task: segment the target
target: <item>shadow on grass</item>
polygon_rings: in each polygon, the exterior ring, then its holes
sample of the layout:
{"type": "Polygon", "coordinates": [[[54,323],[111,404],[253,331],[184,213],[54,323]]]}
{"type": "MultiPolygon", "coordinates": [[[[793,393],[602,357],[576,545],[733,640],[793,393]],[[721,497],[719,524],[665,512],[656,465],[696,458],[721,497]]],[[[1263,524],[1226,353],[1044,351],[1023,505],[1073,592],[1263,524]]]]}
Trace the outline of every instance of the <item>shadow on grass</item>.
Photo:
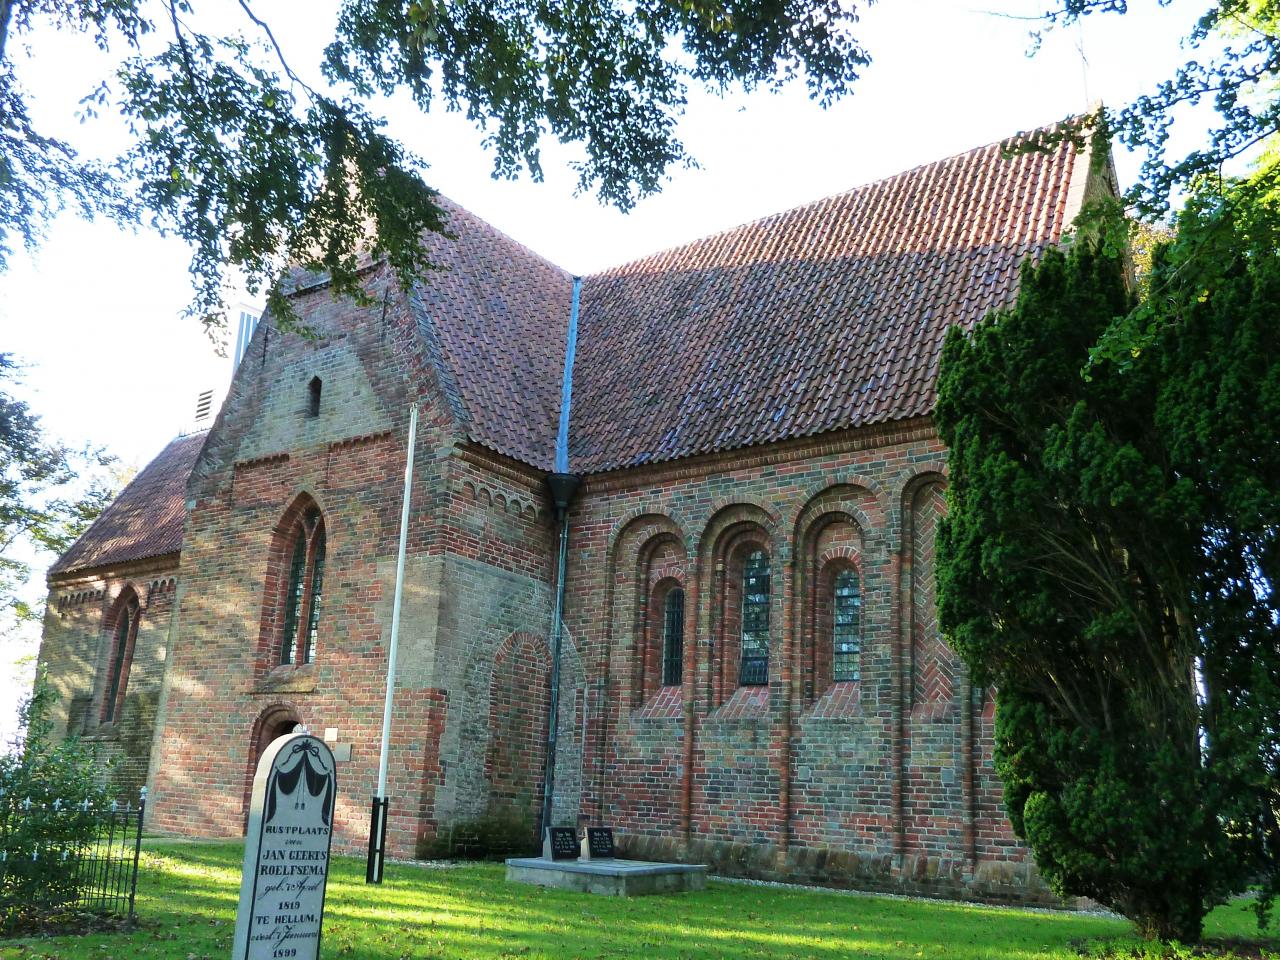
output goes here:
{"type": "MultiPolygon", "coordinates": [[[[331,873],[321,957],[378,960],[389,958],[624,958],[892,958],[943,957],[961,960],[996,957],[1026,960],[1078,958],[1080,942],[1114,940],[1122,950],[1128,930],[1124,922],[1093,916],[985,909],[962,904],[926,903],[713,883],[702,893],[615,899],[506,883],[502,865],[468,865],[444,870],[390,864],[382,887],[365,886],[362,860],[335,857],[331,873]]],[[[149,842],[139,889],[139,911],[147,927],[130,934],[30,941],[17,953],[16,945],[0,944],[0,957],[82,959],[107,957],[225,957],[230,953],[242,853],[240,844],[186,844],[149,842]]],[[[1217,936],[1250,936],[1245,905],[1233,905],[1215,913],[1208,932],[1217,936]]]]}

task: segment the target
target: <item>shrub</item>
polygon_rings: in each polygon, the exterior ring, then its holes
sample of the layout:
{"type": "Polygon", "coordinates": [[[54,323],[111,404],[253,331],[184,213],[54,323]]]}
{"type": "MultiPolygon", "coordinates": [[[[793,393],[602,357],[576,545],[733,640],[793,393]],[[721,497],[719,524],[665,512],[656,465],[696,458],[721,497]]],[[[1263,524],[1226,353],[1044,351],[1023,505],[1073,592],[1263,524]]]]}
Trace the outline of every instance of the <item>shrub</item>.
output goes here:
{"type": "Polygon", "coordinates": [[[63,912],[80,897],[82,861],[91,854],[97,838],[98,812],[111,803],[101,783],[102,768],[93,749],[73,737],[55,742],[49,713],[57,695],[42,675],[19,713],[23,731],[10,753],[0,757],[0,932],[8,932],[63,912]]]}

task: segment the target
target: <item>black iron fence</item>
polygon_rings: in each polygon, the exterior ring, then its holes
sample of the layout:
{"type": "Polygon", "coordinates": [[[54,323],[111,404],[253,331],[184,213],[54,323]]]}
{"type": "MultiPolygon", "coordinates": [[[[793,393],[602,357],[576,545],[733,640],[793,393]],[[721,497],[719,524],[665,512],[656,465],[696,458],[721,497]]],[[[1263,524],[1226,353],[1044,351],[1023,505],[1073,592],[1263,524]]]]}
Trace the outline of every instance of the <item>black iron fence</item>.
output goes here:
{"type": "Polygon", "coordinates": [[[28,797],[0,796],[0,929],[16,926],[33,919],[71,911],[120,916],[132,922],[135,916],[135,900],[146,792],[144,787],[136,802],[66,803],[58,799],[40,803],[28,797]]]}

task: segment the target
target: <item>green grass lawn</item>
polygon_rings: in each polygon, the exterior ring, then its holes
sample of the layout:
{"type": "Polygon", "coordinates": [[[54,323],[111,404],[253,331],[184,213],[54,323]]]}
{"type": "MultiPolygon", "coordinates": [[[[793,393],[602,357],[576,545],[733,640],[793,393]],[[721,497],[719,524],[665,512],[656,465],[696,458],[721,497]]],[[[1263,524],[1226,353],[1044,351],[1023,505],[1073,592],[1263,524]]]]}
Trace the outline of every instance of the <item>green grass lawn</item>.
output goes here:
{"type": "MultiPolygon", "coordinates": [[[[365,886],[363,860],[335,857],[330,878],[321,956],[362,960],[409,958],[529,958],[820,958],[1079,958],[1084,941],[1124,941],[1129,931],[1124,922],[1090,916],[976,908],[960,904],[924,903],[712,882],[704,893],[621,900],[505,883],[501,865],[471,865],[442,869],[389,865],[381,888],[365,886]]],[[[137,892],[141,928],[131,933],[0,941],[0,958],[87,960],[144,957],[223,960],[230,956],[242,854],[240,844],[156,843],[148,845],[137,892]]],[[[1256,937],[1248,907],[1239,904],[1218,909],[1209,920],[1210,937],[1256,937]]]]}

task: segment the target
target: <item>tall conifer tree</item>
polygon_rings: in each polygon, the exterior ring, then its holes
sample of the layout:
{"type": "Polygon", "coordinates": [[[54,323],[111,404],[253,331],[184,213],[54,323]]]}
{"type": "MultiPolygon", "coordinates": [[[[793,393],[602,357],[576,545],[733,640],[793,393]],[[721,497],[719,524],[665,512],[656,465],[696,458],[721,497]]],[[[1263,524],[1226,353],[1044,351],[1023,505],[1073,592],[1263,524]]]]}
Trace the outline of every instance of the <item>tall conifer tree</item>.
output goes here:
{"type": "Polygon", "coordinates": [[[1216,903],[1262,879],[1264,908],[1277,888],[1280,796],[1280,614],[1276,592],[1280,522],[1280,230],[1275,199],[1246,184],[1196,195],[1178,219],[1176,239],[1156,250],[1145,299],[1135,303],[1122,260],[1085,241],[1025,269],[1018,303],[967,334],[953,329],[943,350],[937,422],[950,451],[949,513],[939,533],[940,624],[979,682],[996,686],[996,761],[1012,825],[1031,847],[1044,875],[1059,894],[1088,896],[1128,916],[1149,936],[1197,941],[1205,914],[1216,903]]]}

